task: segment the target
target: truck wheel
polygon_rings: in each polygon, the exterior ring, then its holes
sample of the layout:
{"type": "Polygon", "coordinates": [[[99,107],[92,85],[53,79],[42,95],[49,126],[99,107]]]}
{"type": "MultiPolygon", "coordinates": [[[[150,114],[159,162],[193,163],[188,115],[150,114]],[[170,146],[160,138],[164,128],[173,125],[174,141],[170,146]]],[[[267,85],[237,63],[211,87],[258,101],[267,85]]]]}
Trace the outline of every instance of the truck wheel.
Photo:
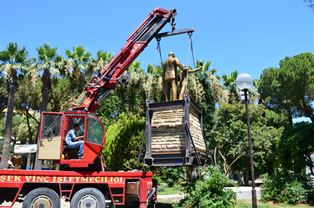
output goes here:
{"type": "Polygon", "coordinates": [[[60,206],[60,199],[58,195],[54,190],[47,188],[37,188],[28,193],[25,198],[23,202],[23,208],[59,208],[60,206]]]}
{"type": "Polygon", "coordinates": [[[85,188],[76,192],[71,200],[71,204],[70,207],[73,208],[104,208],[106,207],[105,198],[103,194],[98,189],[94,188],[85,188]]]}

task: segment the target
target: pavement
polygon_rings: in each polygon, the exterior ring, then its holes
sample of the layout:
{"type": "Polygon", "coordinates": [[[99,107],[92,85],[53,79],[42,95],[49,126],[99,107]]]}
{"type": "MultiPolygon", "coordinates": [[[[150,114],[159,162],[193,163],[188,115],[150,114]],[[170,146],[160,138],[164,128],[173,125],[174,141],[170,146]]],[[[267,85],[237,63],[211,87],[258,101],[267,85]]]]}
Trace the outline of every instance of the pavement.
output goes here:
{"type": "Polygon", "coordinates": [[[161,203],[163,202],[167,202],[170,203],[168,202],[176,203],[180,201],[180,200],[184,198],[184,194],[173,194],[171,195],[157,195],[157,201],[161,203]]]}
{"type": "MultiPolygon", "coordinates": [[[[242,186],[238,186],[240,187],[228,187],[225,189],[230,189],[234,191],[235,193],[236,191],[236,196],[238,200],[251,200],[252,198],[251,199],[252,193],[252,187],[242,186]]],[[[261,189],[260,187],[256,187],[255,190],[256,190],[256,194],[257,200],[260,200],[261,198],[261,189]]]]}
{"type": "MultiPolygon", "coordinates": [[[[65,202],[62,198],[61,203],[61,208],[70,208],[70,203],[69,202],[65,202]]],[[[22,203],[20,203],[16,202],[12,208],[22,208],[22,203]]],[[[12,204],[10,203],[6,203],[2,204],[2,206],[9,206],[12,204]]]]}

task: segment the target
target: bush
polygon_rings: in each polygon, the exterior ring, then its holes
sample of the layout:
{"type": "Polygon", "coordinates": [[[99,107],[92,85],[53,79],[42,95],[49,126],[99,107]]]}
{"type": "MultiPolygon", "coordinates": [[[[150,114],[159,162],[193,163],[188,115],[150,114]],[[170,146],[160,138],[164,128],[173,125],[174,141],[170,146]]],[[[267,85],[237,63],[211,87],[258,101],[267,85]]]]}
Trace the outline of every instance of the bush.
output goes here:
{"type": "Polygon", "coordinates": [[[185,176],[186,172],[184,168],[184,167],[179,166],[177,167],[162,167],[151,170],[154,172],[154,178],[157,182],[158,184],[165,183],[170,187],[181,184],[185,181],[185,176]]]}
{"type": "Polygon", "coordinates": [[[285,203],[290,204],[305,203],[307,199],[307,191],[304,186],[304,183],[300,182],[298,178],[294,178],[287,176],[283,177],[279,175],[270,176],[266,174],[265,176],[264,174],[264,179],[262,195],[262,200],[267,201],[273,201],[277,203],[285,203]]]}
{"type": "Polygon", "coordinates": [[[123,113],[119,115],[119,116],[116,122],[110,126],[107,131],[107,135],[106,144],[103,149],[104,156],[106,164],[106,168],[110,170],[131,170],[137,167],[137,159],[141,146],[144,136],[145,122],[145,118],[135,115],[123,113]]]}
{"type": "Polygon", "coordinates": [[[186,196],[180,203],[178,206],[180,207],[193,208],[191,207],[208,208],[208,207],[215,208],[230,208],[235,207],[236,203],[236,196],[234,192],[228,189],[224,189],[225,185],[229,182],[229,178],[222,174],[218,168],[214,167],[209,167],[205,172],[205,174],[194,182],[195,183],[191,184],[187,191],[186,196]]]}

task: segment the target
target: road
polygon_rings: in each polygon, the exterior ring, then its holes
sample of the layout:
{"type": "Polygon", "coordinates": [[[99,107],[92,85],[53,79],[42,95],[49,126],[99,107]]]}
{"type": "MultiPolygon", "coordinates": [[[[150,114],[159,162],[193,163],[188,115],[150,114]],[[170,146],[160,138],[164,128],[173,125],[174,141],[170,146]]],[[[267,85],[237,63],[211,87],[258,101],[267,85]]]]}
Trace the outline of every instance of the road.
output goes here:
{"type": "MultiPolygon", "coordinates": [[[[231,189],[236,192],[237,199],[246,200],[250,200],[251,198],[251,187],[231,187],[227,189],[231,189]]],[[[179,202],[184,196],[181,194],[174,194],[172,195],[158,195],[158,201],[161,202],[179,202]]],[[[70,206],[69,202],[64,202],[66,201],[62,199],[61,204],[61,208],[70,208],[70,206]]],[[[256,187],[257,197],[258,201],[261,197],[261,189],[258,187],[256,187]]],[[[12,207],[15,208],[22,208],[22,203],[14,203],[16,204],[12,207]]],[[[8,206],[11,204],[7,203],[5,204],[2,205],[8,206]]]]}
{"type": "MultiPolygon", "coordinates": [[[[70,203],[66,202],[63,200],[61,202],[61,208],[70,208],[70,203]]],[[[15,208],[22,208],[22,203],[14,203],[16,204],[12,207],[15,208]]],[[[12,204],[8,203],[4,203],[4,204],[1,205],[3,206],[9,206],[12,204]]]]}

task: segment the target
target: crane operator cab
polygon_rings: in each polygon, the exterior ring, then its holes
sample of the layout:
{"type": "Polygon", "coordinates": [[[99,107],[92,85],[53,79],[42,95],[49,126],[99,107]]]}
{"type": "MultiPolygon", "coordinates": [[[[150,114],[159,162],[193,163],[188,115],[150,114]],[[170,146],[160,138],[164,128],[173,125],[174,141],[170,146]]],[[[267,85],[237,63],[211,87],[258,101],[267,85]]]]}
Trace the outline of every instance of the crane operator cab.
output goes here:
{"type": "Polygon", "coordinates": [[[43,112],[41,118],[38,151],[38,159],[43,160],[52,160],[56,163],[67,165],[71,168],[86,168],[90,165],[95,165],[95,163],[101,163],[101,151],[105,141],[105,130],[104,126],[100,120],[95,114],[84,112],[43,112]]]}

